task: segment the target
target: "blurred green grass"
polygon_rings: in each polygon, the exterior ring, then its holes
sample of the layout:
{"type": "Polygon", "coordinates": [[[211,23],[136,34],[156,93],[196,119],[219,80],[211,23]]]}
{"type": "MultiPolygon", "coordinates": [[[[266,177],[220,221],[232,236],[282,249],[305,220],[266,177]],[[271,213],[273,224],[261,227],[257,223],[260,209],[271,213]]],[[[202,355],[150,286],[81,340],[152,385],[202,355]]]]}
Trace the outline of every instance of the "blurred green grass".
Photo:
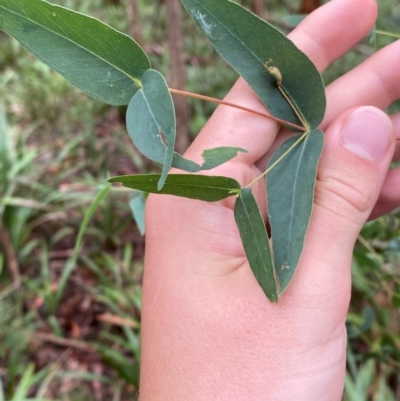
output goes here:
{"type": "MultiPolygon", "coordinates": [[[[28,53],[14,40],[0,33],[0,230],[8,236],[8,246],[0,247],[0,399],[21,401],[29,397],[70,400],[130,400],[137,389],[140,327],[140,287],[142,270],[143,241],[133,221],[129,207],[133,192],[113,188],[104,199],[97,198],[108,176],[155,170],[157,167],[143,159],[135,150],[124,129],[124,109],[105,106],[86,96],[28,53]],[[72,258],[79,231],[91,205],[93,214],[84,230],[76,260],[72,258]],[[61,277],[67,266],[72,266],[65,286],[57,300],[61,277]],[[14,277],[10,271],[10,257],[14,267],[14,277]],[[17,289],[12,284],[20,280],[21,284],[17,289]]],[[[345,401],[400,399],[400,315],[400,215],[394,212],[377,220],[367,223],[355,248],[353,262],[353,296],[347,323],[349,338],[345,401]]],[[[189,17],[184,15],[182,24],[185,34],[185,55],[189,90],[221,99],[238,77],[216,54],[209,42],[198,32],[189,17]]],[[[141,0],[140,5],[142,34],[154,68],[168,76],[165,10],[156,0],[141,0]]],[[[58,0],[53,2],[96,17],[122,31],[130,31],[126,17],[126,1],[58,0]]],[[[374,44],[368,38],[331,66],[323,75],[327,84],[359,64],[380,48],[393,41],[390,36],[378,35],[374,44]]],[[[400,8],[397,0],[386,0],[381,3],[377,29],[399,34],[400,8]]],[[[190,99],[191,116],[190,131],[195,136],[215,109],[214,105],[190,99]]],[[[289,11],[281,1],[267,0],[268,16],[278,23],[289,11]]],[[[296,9],[298,1],[285,1],[292,11],[296,9]]],[[[389,110],[393,112],[400,110],[397,101],[389,110]]]]}

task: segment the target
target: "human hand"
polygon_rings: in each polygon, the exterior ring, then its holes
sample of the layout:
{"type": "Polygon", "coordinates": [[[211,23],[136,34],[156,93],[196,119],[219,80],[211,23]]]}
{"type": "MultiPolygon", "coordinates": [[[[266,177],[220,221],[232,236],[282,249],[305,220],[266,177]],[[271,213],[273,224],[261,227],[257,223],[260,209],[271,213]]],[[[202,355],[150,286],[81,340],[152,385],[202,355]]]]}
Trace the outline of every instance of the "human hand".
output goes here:
{"type": "MultiPolygon", "coordinates": [[[[346,336],[345,322],[350,296],[350,267],[353,245],[362,226],[371,214],[376,215],[398,205],[400,194],[393,182],[400,182],[399,171],[387,171],[394,153],[399,155],[392,122],[400,133],[400,116],[389,118],[380,110],[399,97],[400,91],[400,41],[379,52],[327,88],[328,108],[321,128],[325,130],[325,146],[319,166],[313,212],[301,261],[291,285],[276,304],[269,303],[248,265],[233,214],[234,197],[212,203],[158,195],[149,197],[146,213],[146,248],[142,319],[142,354],[140,401],[211,400],[303,400],[310,401],[341,400],[344,380],[346,336]]],[[[238,146],[250,151],[209,172],[214,175],[232,176],[245,186],[264,170],[267,159],[286,135],[275,122],[227,107],[219,107],[185,155],[198,162],[202,150],[218,146],[238,146]]],[[[321,72],[369,32],[376,19],[376,3],[372,0],[333,0],[309,16],[289,37],[307,54],[321,72]]],[[[249,87],[241,78],[227,96],[227,100],[260,111],[266,110],[249,87]]],[[[259,181],[253,189],[260,206],[265,204],[265,186],[259,181]]]]}

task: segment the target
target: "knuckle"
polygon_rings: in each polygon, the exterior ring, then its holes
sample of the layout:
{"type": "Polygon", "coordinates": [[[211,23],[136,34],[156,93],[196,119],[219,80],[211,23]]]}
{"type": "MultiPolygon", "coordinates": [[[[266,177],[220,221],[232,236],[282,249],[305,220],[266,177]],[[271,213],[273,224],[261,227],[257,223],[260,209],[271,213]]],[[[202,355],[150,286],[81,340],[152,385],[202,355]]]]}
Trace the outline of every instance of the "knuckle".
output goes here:
{"type": "Polygon", "coordinates": [[[315,203],[326,208],[328,208],[336,214],[341,215],[346,218],[353,218],[355,213],[358,215],[361,214],[365,214],[371,207],[372,200],[367,191],[367,187],[361,186],[359,181],[355,178],[338,171],[328,171],[322,176],[318,176],[315,194],[315,203]]]}

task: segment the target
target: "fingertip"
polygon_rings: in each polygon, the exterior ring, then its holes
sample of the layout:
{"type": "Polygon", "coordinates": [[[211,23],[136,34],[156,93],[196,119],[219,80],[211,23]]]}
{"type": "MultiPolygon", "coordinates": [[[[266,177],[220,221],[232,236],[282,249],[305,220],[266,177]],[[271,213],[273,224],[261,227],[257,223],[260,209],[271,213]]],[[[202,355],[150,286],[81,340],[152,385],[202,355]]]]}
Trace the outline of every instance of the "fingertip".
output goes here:
{"type": "Polygon", "coordinates": [[[317,67],[319,71],[324,71],[329,64],[341,56],[368,34],[373,27],[377,17],[378,8],[375,0],[333,0],[320,7],[306,18],[301,23],[289,36],[297,46],[303,50],[312,60],[317,67]],[[360,10],[362,10],[362,18],[360,18],[360,10]]]}
{"type": "Polygon", "coordinates": [[[393,125],[389,117],[382,111],[374,107],[368,106],[355,109],[345,117],[341,128],[340,139],[341,144],[348,150],[360,157],[373,162],[381,162],[388,154],[391,147],[393,147],[395,138],[393,125]]]}
{"type": "Polygon", "coordinates": [[[350,221],[355,229],[352,233],[357,233],[368,217],[378,197],[391,161],[395,146],[395,136],[393,126],[388,116],[376,107],[366,106],[348,110],[337,118],[328,128],[325,135],[326,141],[318,172],[318,182],[316,190],[316,203],[335,216],[336,221],[342,221],[342,225],[348,225],[350,221]]]}

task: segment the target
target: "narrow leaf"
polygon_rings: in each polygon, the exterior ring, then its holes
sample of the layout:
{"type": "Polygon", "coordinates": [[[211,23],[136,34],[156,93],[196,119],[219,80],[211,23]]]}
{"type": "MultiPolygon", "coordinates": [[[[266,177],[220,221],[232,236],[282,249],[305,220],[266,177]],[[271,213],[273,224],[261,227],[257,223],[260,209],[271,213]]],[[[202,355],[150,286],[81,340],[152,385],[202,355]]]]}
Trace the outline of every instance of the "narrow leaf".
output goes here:
{"type": "Polygon", "coordinates": [[[61,275],[58,286],[56,294],[57,305],[53,306],[56,308],[63,294],[69,278],[75,267],[83,241],[83,237],[86,231],[92,217],[103,200],[108,194],[111,188],[110,184],[105,184],[100,187],[97,193],[94,198],[92,203],[86,211],[83,219],[80,225],[79,231],[75,243],[72,255],[71,256],[66,263],[61,275]]]}
{"type": "Polygon", "coordinates": [[[318,126],[324,115],[326,102],[323,81],[316,68],[307,56],[302,52],[284,35],[274,27],[250,12],[238,4],[229,0],[181,0],[187,10],[202,30],[209,38],[220,55],[243,77],[274,116],[299,124],[298,119],[287,101],[277,87],[275,79],[265,68],[265,63],[271,60],[270,66],[277,67],[281,73],[283,78],[281,86],[289,96],[310,126],[314,128],[318,126]]]}
{"type": "Polygon", "coordinates": [[[145,212],[146,198],[144,193],[142,192],[138,192],[140,193],[136,193],[134,197],[130,200],[129,205],[134,219],[141,235],[143,236],[145,233],[145,212]]]}
{"type": "Polygon", "coordinates": [[[161,194],[166,194],[212,202],[221,200],[236,194],[240,192],[240,184],[235,180],[231,178],[219,176],[209,176],[185,174],[169,174],[161,191],[157,189],[157,183],[160,178],[160,174],[150,174],[148,175],[133,175],[112,177],[107,181],[112,182],[120,182],[125,187],[131,188],[147,192],[161,194]]]}
{"type": "Polygon", "coordinates": [[[200,165],[194,162],[184,158],[180,154],[175,153],[174,158],[172,164],[173,167],[189,172],[193,173],[198,172],[202,170],[210,170],[218,166],[223,164],[237,156],[238,152],[247,153],[247,150],[241,148],[235,147],[219,147],[211,149],[204,150],[202,156],[204,161],[202,165],[200,165]]]}
{"type": "Polygon", "coordinates": [[[228,161],[237,156],[238,152],[247,153],[247,150],[241,148],[231,147],[219,147],[217,148],[209,149],[204,151],[202,155],[204,162],[202,166],[201,165],[202,169],[207,170],[212,169],[228,161]]]}
{"type": "MultiPolygon", "coordinates": [[[[268,216],[271,227],[274,263],[280,286],[280,293],[284,292],[292,279],[300,260],[313,206],[315,183],[318,163],[323,147],[323,133],[319,130],[312,130],[303,141],[290,151],[267,175],[268,216]]],[[[268,164],[269,167],[277,160],[297,141],[300,136],[296,135],[285,142],[272,157],[268,164]]]]}
{"type": "Polygon", "coordinates": [[[126,116],[126,122],[128,131],[131,138],[141,153],[153,160],[163,164],[162,172],[158,186],[158,190],[162,189],[173,159],[176,134],[176,127],[175,112],[172,98],[165,80],[161,74],[155,70],[149,69],[144,74],[142,78],[142,88],[134,95],[129,104],[126,116]]]}
{"type": "Polygon", "coordinates": [[[307,16],[307,14],[290,14],[292,15],[287,15],[282,18],[282,21],[286,24],[294,28],[295,27],[297,27],[307,16]]]}
{"type": "Polygon", "coordinates": [[[234,213],[235,218],[246,254],[251,268],[257,280],[268,298],[272,302],[278,302],[277,284],[275,277],[268,236],[266,231],[265,224],[250,188],[243,188],[240,192],[235,204],[234,213]]]}
{"type": "Polygon", "coordinates": [[[200,165],[184,158],[174,151],[176,135],[176,122],[173,101],[164,78],[159,72],[150,69],[143,74],[141,90],[137,91],[129,103],[126,116],[126,122],[129,135],[140,152],[152,160],[163,164],[162,172],[158,186],[158,190],[162,189],[171,166],[190,172],[197,172],[214,168],[234,158],[238,152],[248,152],[242,148],[232,147],[220,147],[203,151],[204,164],[200,165]]]}
{"type": "Polygon", "coordinates": [[[57,5],[53,5],[43,0],[0,0],[0,29],[8,33],[16,39],[28,50],[45,63],[65,77],[73,84],[89,95],[103,102],[114,105],[122,105],[127,104],[139,87],[142,75],[151,66],[147,56],[138,44],[128,36],[95,19],[57,5]]]}

